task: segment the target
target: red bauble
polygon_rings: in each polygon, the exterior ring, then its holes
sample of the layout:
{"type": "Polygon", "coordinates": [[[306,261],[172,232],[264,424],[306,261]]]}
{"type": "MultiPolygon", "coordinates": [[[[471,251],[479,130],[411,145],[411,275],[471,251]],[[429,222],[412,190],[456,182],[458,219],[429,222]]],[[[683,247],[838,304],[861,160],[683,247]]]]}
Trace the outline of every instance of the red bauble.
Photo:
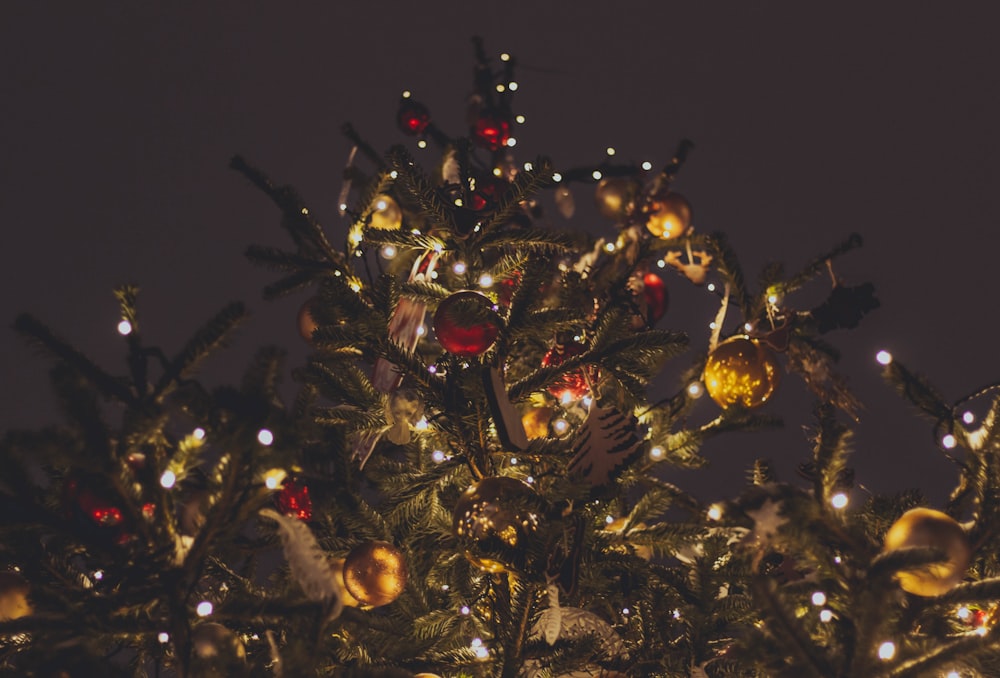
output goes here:
{"type": "Polygon", "coordinates": [[[667,291],[664,283],[661,277],[655,273],[649,272],[643,278],[643,296],[646,306],[646,317],[647,323],[651,326],[655,324],[665,313],[667,309],[668,299],[667,291]]]}
{"type": "Polygon", "coordinates": [[[408,97],[405,97],[400,100],[400,104],[397,116],[397,123],[401,131],[406,134],[415,136],[423,133],[430,123],[430,114],[428,109],[422,104],[408,97]]]}
{"type": "MultiPolygon", "coordinates": [[[[562,402],[577,400],[587,395],[590,391],[587,376],[583,367],[564,375],[548,387],[548,392],[562,402]]],[[[542,367],[558,366],[568,359],[583,353],[587,348],[578,342],[567,342],[565,343],[558,343],[546,353],[542,360],[542,367]]]]}
{"type": "MultiPolygon", "coordinates": [[[[63,508],[67,517],[88,529],[98,528],[96,534],[102,534],[120,544],[128,542],[134,535],[124,513],[116,502],[112,500],[113,493],[107,485],[107,481],[96,475],[92,476],[80,473],[69,477],[65,482],[63,488],[63,508]]],[[[142,509],[145,516],[150,518],[155,507],[151,504],[145,504],[142,509]]]]}
{"type": "Polygon", "coordinates": [[[500,196],[504,194],[509,185],[505,180],[495,177],[484,177],[476,180],[475,189],[472,193],[470,201],[470,206],[473,210],[478,212],[490,207],[495,207],[498,202],[500,196]]]}
{"type": "Polygon", "coordinates": [[[281,488],[274,498],[275,503],[279,511],[283,514],[296,517],[301,520],[307,521],[312,519],[312,503],[307,485],[301,484],[291,479],[286,479],[281,488]]]}
{"type": "Polygon", "coordinates": [[[476,119],[472,129],[472,135],[475,143],[490,150],[495,151],[507,145],[510,135],[510,123],[507,117],[495,111],[486,110],[480,113],[476,119]]]}
{"type": "Polygon", "coordinates": [[[448,351],[458,356],[475,356],[483,353],[493,344],[499,333],[500,321],[489,298],[475,291],[461,291],[448,297],[439,304],[433,319],[433,329],[440,344],[448,351]]]}

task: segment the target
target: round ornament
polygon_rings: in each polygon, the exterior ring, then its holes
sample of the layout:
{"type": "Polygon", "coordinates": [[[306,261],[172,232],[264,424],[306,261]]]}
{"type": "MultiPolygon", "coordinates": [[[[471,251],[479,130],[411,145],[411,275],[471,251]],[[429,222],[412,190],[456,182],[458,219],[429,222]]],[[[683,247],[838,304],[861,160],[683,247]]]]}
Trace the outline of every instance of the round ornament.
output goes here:
{"type": "Polygon", "coordinates": [[[405,588],[407,581],[407,567],[402,551],[390,543],[382,541],[370,541],[362,544],[354,548],[345,559],[343,574],[344,583],[348,592],[363,604],[375,607],[386,605],[396,600],[405,588]]]}
{"type": "Polygon", "coordinates": [[[304,302],[299,309],[297,317],[297,323],[300,336],[307,342],[311,342],[314,333],[318,326],[312,314],[312,307],[317,301],[317,297],[311,297],[304,302]]]}
{"type": "Polygon", "coordinates": [[[0,622],[15,620],[33,613],[32,607],[28,598],[30,587],[29,582],[18,573],[10,571],[0,571],[0,622]]]}
{"type": "Polygon", "coordinates": [[[472,131],[472,137],[476,144],[492,151],[496,151],[506,146],[510,138],[510,121],[498,111],[486,109],[478,114],[473,124],[472,131]]]}
{"type": "Polygon", "coordinates": [[[972,551],[966,532],[959,523],[943,512],[923,507],[908,510],[890,527],[885,536],[883,550],[888,551],[909,547],[930,547],[939,549],[947,555],[947,560],[926,565],[916,569],[897,572],[896,576],[903,590],[918,596],[936,596],[945,593],[961,582],[971,559],[972,551]]]}
{"type": "Polygon", "coordinates": [[[639,313],[633,315],[631,323],[632,328],[638,330],[644,327],[652,328],[665,315],[668,305],[669,296],[663,279],[655,273],[649,271],[640,277],[637,273],[630,284],[639,313]]]}
{"type": "Polygon", "coordinates": [[[470,200],[470,206],[472,210],[478,212],[488,208],[495,208],[499,201],[499,198],[509,189],[509,183],[500,178],[492,176],[484,176],[477,179],[470,200]]]}
{"type": "Polygon", "coordinates": [[[469,487],[460,497],[453,510],[453,532],[458,539],[466,557],[476,566],[487,572],[496,573],[524,567],[526,541],[537,529],[541,514],[539,497],[529,485],[515,478],[499,476],[483,478],[469,487]]]}
{"type": "Polygon", "coordinates": [[[331,558],[329,561],[330,571],[342,602],[345,606],[352,607],[359,607],[362,603],[358,600],[348,591],[344,582],[344,572],[345,558],[331,558]]]}
{"type": "Polygon", "coordinates": [[[236,633],[221,624],[213,622],[202,622],[193,629],[191,635],[191,643],[193,658],[192,668],[199,676],[237,676],[246,674],[246,648],[236,633]]]}
{"type": "Polygon", "coordinates": [[[285,515],[293,516],[304,521],[312,520],[312,501],[309,494],[309,488],[304,484],[289,478],[284,481],[281,488],[274,496],[274,501],[278,510],[285,515]]]}
{"type": "MultiPolygon", "coordinates": [[[[565,403],[582,398],[590,392],[590,383],[583,367],[565,374],[548,386],[549,393],[561,402],[565,403]]],[[[581,343],[572,341],[561,343],[557,341],[556,345],[544,355],[541,363],[543,367],[556,366],[560,365],[568,359],[581,354],[586,351],[586,347],[581,343]]]]}
{"type": "Polygon", "coordinates": [[[691,221],[691,207],[689,202],[681,195],[674,193],[669,193],[662,197],[654,199],[650,204],[650,212],[646,223],[646,227],[652,235],[666,239],[680,236],[687,232],[691,221]]]}
{"type": "Polygon", "coordinates": [[[595,203],[599,213],[605,218],[617,221],[627,214],[631,208],[641,187],[639,183],[633,179],[624,177],[606,177],[599,181],[595,190],[595,203]]]}
{"type": "Polygon", "coordinates": [[[458,356],[475,356],[483,353],[493,344],[499,334],[500,320],[489,298],[475,291],[462,291],[451,295],[440,303],[433,317],[433,329],[438,340],[444,349],[458,356]]]}
{"type": "Polygon", "coordinates": [[[388,195],[384,194],[379,194],[374,200],[370,223],[371,228],[386,230],[395,230],[400,228],[402,224],[402,211],[395,199],[388,195]]]}
{"type": "Polygon", "coordinates": [[[416,136],[424,133],[431,121],[429,110],[422,104],[408,97],[401,98],[397,116],[397,124],[401,131],[409,135],[416,136]]]}
{"type": "MultiPolygon", "coordinates": [[[[109,538],[119,544],[125,544],[134,537],[134,525],[129,521],[125,512],[121,509],[120,502],[106,479],[100,476],[76,472],[65,480],[62,495],[63,507],[66,517],[77,522],[84,530],[100,538],[109,538]]],[[[155,511],[155,505],[146,502],[141,508],[143,517],[151,518],[155,511]]]]}
{"type": "Polygon", "coordinates": [[[773,352],[757,340],[744,336],[735,336],[720,343],[708,357],[704,370],[703,379],[706,390],[712,399],[724,409],[736,404],[749,408],[757,407],[765,403],[773,393],[779,381],[780,366],[773,352]]]}

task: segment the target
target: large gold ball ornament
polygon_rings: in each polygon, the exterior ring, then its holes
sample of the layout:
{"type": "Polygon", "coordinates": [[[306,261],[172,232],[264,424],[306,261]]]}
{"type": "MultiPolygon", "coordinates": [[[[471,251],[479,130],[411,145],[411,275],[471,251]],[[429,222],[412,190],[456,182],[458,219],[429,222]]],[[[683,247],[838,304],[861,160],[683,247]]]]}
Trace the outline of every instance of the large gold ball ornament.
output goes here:
{"type": "Polygon", "coordinates": [[[707,392],[716,403],[725,409],[735,404],[748,408],[758,407],[766,402],[773,393],[779,381],[780,367],[777,358],[772,351],[757,340],[744,336],[736,336],[721,342],[708,357],[703,374],[703,380],[707,392]]]}
{"type": "Polygon", "coordinates": [[[685,234],[690,226],[692,213],[690,203],[682,196],[676,193],[670,193],[652,201],[650,205],[650,212],[646,223],[646,227],[652,235],[666,239],[680,236],[685,234]]]}
{"type": "Polygon", "coordinates": [[[458,539],[466,557],[475,565],[486,572],[496,573],[522,568],[525,563],[525,549],[530,535],[536,531],[541,517],[541,509],[539,497],[529,485],[520,480],[510,477],[486,477],[471,485],[460,497],[453,510],[453,532],[458,539]]]}
{"type": "Polygon", "coordinates": [[[344,582],[344,570],[345,558],[336,558],[329,561],[330,569],[334,582],[337,587],[343,604],[348,607],[361,607],[361,602],[357,599],[348,591],[344,582]]]}
{"type": "Polygon", "coordinates": [[[916,569],[898,572],[896,576],[902,589],[917,596],[937,596],[945,593],[961,582],[971,559],[972,551],[967,534],[960,524],[943,512],[927,508],[914,508],[903,514],[887,531],[884,541],[884,552],[909,547],[933,547],[947,554],[947,560],[926,565],[916,569]]]}
{"type": "Polygon", "coordinates": [[[389,542],[373,541],[356,546],[345,559],[343,574],[344,583],[348,592],[363,604],[375,607],[386,605],[396,600],[405,588],[407,580],[407,567],[402,551],[389,542]]]}
{"type": "Polygon", "coordinates": [[[640,184],[633,179],[622,177],[608,177],[600,180],[595,190],[595,204],[600,214],[605,218],[615,220],[619,219],[627,213],[635,198],[640,188],[640,184]]]}
{"type": "Polygon", "coordinates": [[[402,211],[399,205],[391,196],[384,194],[379,194],[374,201],[374,211],[372,212],[370,226],[377,229],[394,230],[400,228],[402,224],[402,211]]]}
{"type": "Polygon", "coordinates": [[[30,615],[33,611],[28,598],[30,587],[29,582],[18,573],[9,571],[0,571],[0,622],[13,620],[30,615]]]}
{"type": "Polygon", "coordinates": [[[202,622],[195,627],[191,634],[191,643],[193,658],[193,670],[200,676],[224,678],[246,675],[246,648],[237,634],[222,624],[211,622],[202,622]]]}

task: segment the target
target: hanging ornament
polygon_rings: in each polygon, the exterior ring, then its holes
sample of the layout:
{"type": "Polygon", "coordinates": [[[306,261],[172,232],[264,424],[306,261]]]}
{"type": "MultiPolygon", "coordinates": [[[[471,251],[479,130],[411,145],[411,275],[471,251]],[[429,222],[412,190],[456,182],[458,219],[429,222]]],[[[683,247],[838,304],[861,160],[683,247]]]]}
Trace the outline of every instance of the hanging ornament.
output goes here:
{"type": "Polygon", "coordinates": [[[485,477],[469,487],[460,497],[453,510],[453,531],[469,561],[484,571],[498,573],[513,569],[522,569],[525,564],[525,552],[527,540],[537,529],[541,514],[539,497],[529,485],[514,477],[485,477]]]}
{"type": "Polygon", "coordinates": [[[594,402],[591,407],[583,424],[575,436],[571,449],[574,455],[567,467],[567,472],[571,475],[578,475],[594,486],[606,485],[611,479],[614,472],[632,460],[641,449],[642,441],[638,433],[638,420],[632,415],[626,415],[613,407],[603,407],[594,402]]]}
{"type": "Polygon", "coordinates": [[[429,125],[431,120],[429,111],[427,107],[411,98],[405,96],[400,99],[399,108],[397,114],[397,122],[398,126],[403,133],[413,136],[422,135],[429,125]]]}
{"type": "Polygon", "coordinates": [[[486,210],[494,210],[497,206],[501,198],[507,191],[510,185],[504,180],[494,176],[487,175],[476,179],[474,185],[470,198],[470,206],[473,211],[478,212],[486,210]]]}
{"type": "Polygon", "coordinates": [[[387,230],[395,230],[400,228],[402,224],[402,211],[395,199],[388,195],[384,194],[380,194],[374,199],[373,208],[370,219],[370,226],[373,228],[387,230]]]}
{"type": "MultiPolygon", "coordinates": [[[[560,640],[569,641],[581,640],[588,637],[593,638],[596,643],[596,660],[601,661],[628,659],[628,654],[624,642],[611,625],[595,614],[583,609],[572,607],[561,607],[558,598],[558,588],[550,583],[547,588],[549,603],[530,630],[529,640],[544,640],[550,647],[560,640]]],[[[568,674],[559,674],[561,678],[593,676],[600,676],[606,678],[624,678],[625,674],[604,670],[596,663],[568,674]]],[[[540,659],[531,659],[525,662],[524,675],[528,678],[537,678],[553,675],[548,667],[540,659]]]]}
{"type": "Polygon", "coordinates": [[[474,142],[478,145],[492,151],[496,151],[506,146],[510,138],[510,123],[507,116],[503,115],[500,111],[488,108],[480,111],[474,121],[471,132],[474,142]]]}
{"type": "Polygon", "coordinates": [[[327,554],[321,548],[313,533],[305,523],[289,516],[282,515],[270,508],[264,508],[257,513],[277,523],[278,533],[291,574],[309,600],[323,603],[329,611],[329,620],[339,616],[343,608],[343,602],[339,597],[339,587],[334,579],[327,554]]]}
{"type": "Polygon", "coordinates": [[[307,342],[311,343],[313,335],[318,326],[312,314],[313,305],[318,301],[317,297],[311,297],[304,302],[299,309],[297,317],[297,323],[300,336],[307,342]]]}
{"type": "Polygon", "coordinates": [[[33,610],[29,600],[30,584],[24,577],[14,571],[0,571],[0,622],[15,620],[32,614],[33,610]]]}
{"type": "Polygon", "coordinates": [[[714,258],[705,250],[692,251],[689,243],[687,243],[687,256],[685,260],[681,251],[668,251],[662,260],[687,278],[694,284],[699,286],[704,284],[707,276],[708,268],[714,258]]]}
{"type": "Polygon", "coordinates": [[[853,287],[846,287],[837,283],[833,288],[828,298],[820,305],[812,309],[809,313],[815,321],[819,332],[824,333],[840,328],[851,329],[855,328],[866,314],[880,306],[880,301],[874,296],[874,286],[871,282],[853,287]]]}
{"type": "Polygon", "coordinates": [[[634,301],[639,312],[633,315],[631,323],[632,328],[638,330],[644,327],[651,328],[662,318],[668,307],[668,293],[664,282],[658,274],[650,272],[644,274],[638,273],[630,278],[629,287],[632,292],[634,301]]]}
{"type": "Polygon", "coordinates": [[[730,338],[720,343],[707,359],[703,376],[705,387],[711,397],[723,410],[737,403],[745,408],[754,408],[764,404],[773,393],[779,381],[780,367],[775,354],[758,341],[742,335],[730,338]]]}
{"type": "Polygon", "coordinates": [[[531,440],[548,437],[549,433],[549,426],[555,411],[550,407],[546,406],[534,406],[522,415],[522,422],[527,438],[531,440]]]}
{"type": "MultiPolygon", "coordinates": [[[[109,537],[118,544],[123,544],[134,538],[134,527],[130,524],[120,505],[120,499],[113,499],[115,495],[105,479],[93,474],[75,473],[65,480],[62,497],[64,510],[67,517],[74,520],[83,527],[94,534],[109,537]]],[[[147,511],[152,515],[153,506],[148,504],[143,506],[144,515],[147,511]]]]}
{"type": "Polygon", "coordinates": [[[942,595],[961,582],[971,560],[972,550],[967,534],[963,527],[949,515],[933,509],[919,507],[907,511],[890,527],[885,536],[883,548],[886,552],[909,547],[935,548],[946,554],[946,560],[932,563],[911,570],[899,571],[896,576],[902,589],[914,595],[925,597],[942,595]]]}
{"type": "Polygon", "coordinates": [[[347,591],[344,581],[344,570],[345,558],[331,558],[329,561],[330,571],[333,582],[337,589],[341,600],[344,606],[351,607],[359,607],[362,603],[347,591]]]}
{"type": "Polygon", "coordinates": [[[375,607],[386,605],[397,599],[405,589],[407,581],[407,565],[402,551],[390,543],[382,541],[371,541],[356,546],[344,560],[344,583],[348,592],[363,604],[375,607]]]}
{"type": "MultiPolygon", "coordinates": [[[[576,370],[564,374],[548,386],[548,392],[562,403],[566,403],[582,398],[590,392],[590,382],[583,366],[576,370]]],[[[558,336],[554,346],[544,355],[541,363],[542,367],[557,367],[569,359],[585,352],[587,348],[581,343],[574,341],[569,336],[558,336]]]]}
{"type": "Polygon", "coordinates": [[[303,521],[312,520],[313,508],[308,486],[291,478],[286,478],[280,489],[274,496],[274,504],[283,515],[295,517],[303,521]]]}
{"type": "Polygon", "coordinates": [[[565,219],[571,219],[575,212],[575,200],[572,191],[566,185],[561,185],[555,190],[554,198],[557,209],[561,216],[565,219]]]}
{"type": "Polygon", "coordinates": [[[246,648],[238,635],[224,625],[213,622],[201,622],[191,632],[192,663],[191,670],[194,675],[219,678],[246,675],[246,648]]]}
{"type": "Polygon", "coordinates": [[[482,354],[493,344],[499,334],[500,320],[489,298],[477,292],[467,290],[452,294],[440,303],[433,317],[433,328],[438,341],[446,351],[458,356],[474,356],[482,354]]]}
{"type": "MultiPolygon", "coordinates": [[[[417,345],[426,312],[426,303],[401,296],[394,310],[388,324],[389,339],[398,345],[405,351],[412,353],[417,345]]],[[[375,363],[372,380],[373,386],[382,393],[389,393],[397,388],[403,377],[395,365],[383,357],[378,357],[375,363]]],[[[430,251],[417,258],[412,266],[408,281],[413,282],[430,282],[439,257],[436,252],[430,251]]]]}
{"type": "Polygon", "coordinates": [[[691,222],[691,207],[688,201],[682,196],[676,193],[669,193],[651,201],[649,207],[649,215],[646,222],[646,227],[652,235],[666,239],[679,237],[687,232],[691,222]]]}
{"type": "Polygon", "coordinates": [[[398,389],[389,395],[384,411],[386,422],[389,428],[385,436],[395,445],[405,445],[409,443],[411,438],[411,426],[417,424],[424,414],[424,405],[417,392],[411,389],[398,389]]]}
{"type": "Polygon", "coordinates": [[[605,218],[616,221],[620,221],[633,209],[635,200],[641,188],[639,182],[632,178],[626,177],[607,177],[600,180],[595,189],[595,203],[599,213],[605,218]]]}
{"type": "Polygon", "coordinates": [[[503,376],[498,368],[492,366],[484,369],[483,376],[483,382],[485,394],[500,442],[506,449],[522,451],[528,447],[528,438],[522,420],[510,400],[503,376]]]}

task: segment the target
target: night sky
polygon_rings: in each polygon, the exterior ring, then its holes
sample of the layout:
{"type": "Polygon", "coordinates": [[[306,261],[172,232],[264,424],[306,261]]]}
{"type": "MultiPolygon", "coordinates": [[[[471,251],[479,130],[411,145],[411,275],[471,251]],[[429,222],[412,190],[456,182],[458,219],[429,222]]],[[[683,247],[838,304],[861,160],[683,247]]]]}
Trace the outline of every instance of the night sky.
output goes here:
{"type": "MultiPolygon", "coordinates": [[[[766,261],[784,261],[791,272],[856,230],[866,244],[840,261],[836,271],[849,285],[873,281],[882,305],[856,329],[827,335],[842,351],[841,371],[867,406],[857,430],[853,462],[859,483],[879,493],[920,485],[939,504],[956,475],[931,438],[931,427],[883,382],[872,356],[882,347],[931,380],[951,401],[1000,378],[995,307],[1000,216],[995,187],[1000,179],[1000,50],[995,3],[609,2],[547,2],[293,3],[89,3],[13,1],[0,8],[0,173],[0,219],[8,239],[0,250],[4,323],[29,310],[113,373],[125,372],[113,287],[125,281],[139,283],[142,337],[172,354],[198,325],[231,300],[244,300],[254,313],[229,350],[207,363],[203,379],[213,386],[234,380],[257,347],[271,342],[289,349],[289,370],[307,355],[294,323],[301,296],[265,303],[259,290],[274,278],[242,256],[247,244],[288,245],[275,206],[226,165],[237,152],[279,181],[296,187],[337,243],[345,228],[335,208],[349,145],[339,128],[349,121],[379,150],[405,141],[393,123],[400,91],[410,89],[447,133],[461,134],[474,61],[471,38],[479,34],[492,58],[506,51],[518,59],[516,109],[528,119],[517,131],[519,160],[548,154],[559,168],[599,163],[612,145],[619,160],[666,163],[680,138],[696,145],[674,187],[692,201],[697,231],[726,231],[751,281],[766,261]]],[[[789,425],[781,434],[735,434],[706,450],[712,468],[672,478],[708,499],[737,490],[755,456],[770,457],[785,481],[810,450],[800,427],[809,423],[809,400],[799,378],[790,375],[767,411],[784,412],[789,425]]],[[[0,393],[0,429],[35,427],[59,421],[46,382],[48,365],[9,330],[0,334],[5,388],[0,393]]],[[[669,273],[671,307],[659,328],[689,330],[693,346],[703,349],[716,306],[710,294],[669,273]]],[[[591,188],[574,186],[583,229],[614,232],[590,214],[591,188]]],[[[826,294],[822,282],[800,301],[805,309],[826,294]]],[[[428,169],[439,155],[414,149],[428,169]]],[[[712,417],[714,405],[705,399],[698,416],[712,417]]]]}

